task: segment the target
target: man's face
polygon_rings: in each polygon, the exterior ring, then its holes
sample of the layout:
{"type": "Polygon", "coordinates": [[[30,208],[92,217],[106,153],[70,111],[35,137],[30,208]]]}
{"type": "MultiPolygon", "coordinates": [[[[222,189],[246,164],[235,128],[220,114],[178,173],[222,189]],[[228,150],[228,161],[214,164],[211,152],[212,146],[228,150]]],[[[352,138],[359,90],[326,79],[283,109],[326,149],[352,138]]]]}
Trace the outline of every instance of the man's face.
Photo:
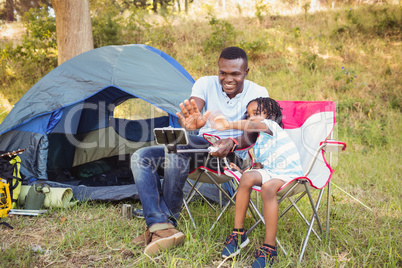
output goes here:
{"type": "Polygon", "coordinates": [[[244,60],[242,58],[229,60],[222,58],[218,60],[219,74],[219,80],[223,90],[228,96],[230,98],[234,98],[237,94],[242,92],[244,84],[244,80],[248,74],[249,68],[246,69],[244,60]]]}

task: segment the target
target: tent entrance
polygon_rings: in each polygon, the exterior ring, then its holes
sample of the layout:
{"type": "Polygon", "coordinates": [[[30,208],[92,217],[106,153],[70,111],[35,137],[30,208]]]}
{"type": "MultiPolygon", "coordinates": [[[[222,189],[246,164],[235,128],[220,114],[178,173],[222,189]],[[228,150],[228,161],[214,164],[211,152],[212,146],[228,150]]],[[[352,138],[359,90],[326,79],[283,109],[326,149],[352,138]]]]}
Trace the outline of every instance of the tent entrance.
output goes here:
{"type": "Polygon", "coordinates": [[[157,127],[166,127],[170,125],[177,126],[177,119],[159,108],[143,100],[130,95],[115,93],[121,91],[111,86],[114,91],[112,95],[107,89],[106,93],[100,92],[83,102],[77,103],[73,106],[66,107],[59,122],[52,132],[47,135],[48,143],[47,175],[49,180],[60,182],[78,181],[78,184],[83,184],[104,186],[114,182],[117,185],[134,182],[131,173],[129,160],[131,155],[140,148],[155,145],[153,129],[157,127]],[[114,95],[114,100],[105,101],[105,94],[109,96],[114,95]],[[98,99],[103,99],[102,103],[94,103],[98,99]],[[95,168],[105,166],[105,170],[95,168]],[[110,181],[104,181],[110,177],[110,181]]]}

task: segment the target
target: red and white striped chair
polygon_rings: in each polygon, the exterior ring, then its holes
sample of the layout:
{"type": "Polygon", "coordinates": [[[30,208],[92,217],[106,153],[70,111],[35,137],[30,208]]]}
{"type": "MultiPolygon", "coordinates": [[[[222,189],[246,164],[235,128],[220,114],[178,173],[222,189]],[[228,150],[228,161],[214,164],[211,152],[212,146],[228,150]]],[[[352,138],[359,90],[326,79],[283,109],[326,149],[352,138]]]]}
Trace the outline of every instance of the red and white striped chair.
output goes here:
{"type": "MultiPolygon", "coordinates": [[[[329,224],[330,202],[330,180],[334,170],[331,166],[334,152],[338,152],[343,150],[347,147],[345,143],[333,140],[333,134],[335,126],[335,103],[330,101],[278,101],[282,109],[284,129],[293,140],[299,150],[304,176],[287,183],[278,191],[277,196],[279,197],[278,204],[287,199],[290,201],[290,205],[279,214],[280,218],[292,208],[296,209],[298,213],[306,224],[307,228],[306,236],[303,242],[299,260],[302,260],[311,232],[315,234],[320,241],[322,239],[313,228],[314,221],[317,222],[320,233],[323,234],[322,224],[317,212],[326,187],[327,189],[326,235],[328,238],[329,224]],[[312,215],[310,221],[305,217],[297,206],[297,203],[307,195],[311,207],[312,215]],[[310,191],[319,190],[318,200],[314,201],[310,191]]],[[[258,214],[259,219],[248,231],[249,234],[260,222],[264,223],[263,215],[259,211],[257,206],[251,200],[250,204],[258,214]]],[[[225,170],[225,175],[229,177],[233,177],[240,182],[241,173],[230,170],[225,170]]],[[[287,256],[286,252],[277,239],[278,245],[287,256]]],[[[260,187],[254,187],[254,191],[260,191],[260,187]]],[[[224,212],[228,206],[226,206],[223,211],[224,212]]]]}

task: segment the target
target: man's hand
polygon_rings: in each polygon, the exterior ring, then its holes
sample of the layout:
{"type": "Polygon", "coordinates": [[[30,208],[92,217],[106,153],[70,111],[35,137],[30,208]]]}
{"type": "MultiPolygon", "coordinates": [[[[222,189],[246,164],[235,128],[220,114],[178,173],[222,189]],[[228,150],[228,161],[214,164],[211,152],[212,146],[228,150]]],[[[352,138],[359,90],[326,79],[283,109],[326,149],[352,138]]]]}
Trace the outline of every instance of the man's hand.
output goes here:
{"type": "Polygon", "coordinates": [[[180,106],[182,113],[176,113],[181,122],[183,127],[188,130],[193,131],[191,130],[196,130],[204,126],[205,125],[210,114],[210,110],[204,113],[206,114],[202,115],[197,106],[195,100],[192,99],[191,101],[187,100],[180,104],[180,106]]]}
{"type": "Polygon", "coordinates": [[[230,153],[234,145],[234,142],[230,139],[221,139],[219,140],[212,145],[215,147],[219,147],[218,151],[211,153],[212,156],[218,157],[222,158],[227,156],[228,153],[230,153]]]}

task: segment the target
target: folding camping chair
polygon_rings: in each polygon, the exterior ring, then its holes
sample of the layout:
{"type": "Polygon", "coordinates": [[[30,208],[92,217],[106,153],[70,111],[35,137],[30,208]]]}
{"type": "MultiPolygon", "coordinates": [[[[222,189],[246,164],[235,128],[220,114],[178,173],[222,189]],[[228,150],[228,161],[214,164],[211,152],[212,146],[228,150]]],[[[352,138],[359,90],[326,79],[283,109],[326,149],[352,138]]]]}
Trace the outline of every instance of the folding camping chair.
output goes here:
{"type": "MultiPolygon", "coordinates": [[[[304,176],[297,178],[292,181],[285,184],[277,193],[279,204],[286,199],[290,200],[290,205],[279,214],[279,218],[285,215],[291,208],[295,208],[298,213],[305,223],[308,228],[302,246],[299,261],[303,258],[305,251],[311,233],[312,231],[321,242],[321,238],[313,228],[313,225],[316,219],[321,235],[323,230],[318,211],[325,188],[327,187],[326,235],[328,239],[329,231],[330,199],[330,181],[333,171],[331,166],[333,158],[332,154],[343,150],[347,147],[345,143],[333,140],[333,134],[335,123],[335,102],[323,101],[316,102],[310,101],[278,101],[282,109],[284,129],[293,140],[299,150],[304,176]],[[297,204],[306,194],[308,198],[311,206],[312,212],[311,220],[309,222],[298,207],[297,204]],[[314,201],[310,191],[314,189],[319,190],[318,200],[314,201]],[[298,195],[295,199],[292,197],[298,195]]],[[[264,217],[259,211],[258,207],[251,201],[251,205],[257,213],[259,218],[257,222],[248,230],[247,235],[259,224],[264,222],[264,217]]],[[[224,173],[228,176],[233,176],[239,183],[241,174],[228,169],[224,173]]],[[[278,245],[287,256],[287,253],[276,238],[278,245]]],[[[260,187],[254,187],[253,190],[260,191],[260,187]]]]}
{"type": "MultiPolygon", "coordinates": [[[[222,193],[228,198],[229,202],[235,203],[231,196],[219,185],[226,183],[234,190],[233,178],[225,175],[218,166],[218,171],[211,170],[207,166],[211,156],[210,153],[214,151],[213,146],[205,149],[178,149],[176,145],[187,145],[188,143],[187,132],[182,128],[173,128],[169,127],[167,128],[155,128],[154,133],[157,143],[165,145],[168,153],[187,153],[191,152],[196,153],[208,153],[208,156],[204,166],[196,168],[189,176],[187,182],[191,185],[191,189],[187,196],[183,198],[183,202],[195,229],[196,225],[189,208],[188,203],[193,197],[196,192],[206,201],[209,206],[215,210],[214,206],[207,199],[199,190],[202,183],[208,183],[215,184],[219,190],[221,209],[222,207],[222,193]],[[194,184],[189,180],[195,179],[194,184]]],[[[211,145],[220,137],[209,135],[204,135],[204,137],[211,145]]],[[[228,165],[227,161],[225,165],[228,165]]]]}
{"type": "MultiPolygon", "coordinates": [[[[197,168],[191,172],[188,177],[187,182],[191,187],[189,192],[183,201],[185,207],[193,224],[194,228],[197,228],[188,205],[196,193],[215,211],[217,210],[203,194],[199,190],[203,183],[212,184],[216,186],[219,194],[220,214],[210,229],[211,230],[214,228],[215,224],[223,214],[225,210],[222,205],[222,194],[227,198],[227,202],[225,208],[231,204],[235,205],[234,199],[236,187],[232,174],[226,174],[220,171],[220,167],[218,165],[218,170],[214,170],[207,167],[212,156],[209,155],[204,164],[204,165],[197,168]]],[[[250,166],[254,160],[249,150],[253,147],[249,147],[241,150],[247,150],[247,157],[243,163],[246,166],[250,166]]],[[[211,145],[215,142],[220,139],[219,137],[214,135],[204,134],[203,136],[211,145]]],[[[223,161],[226,167],[230,165],[225,157],[223,161]]],[[[257,219],[256,214],[251,210],[252,215],[257,219]]],[[[251,204],[249,209],[252,209],[251,204]]]]}

